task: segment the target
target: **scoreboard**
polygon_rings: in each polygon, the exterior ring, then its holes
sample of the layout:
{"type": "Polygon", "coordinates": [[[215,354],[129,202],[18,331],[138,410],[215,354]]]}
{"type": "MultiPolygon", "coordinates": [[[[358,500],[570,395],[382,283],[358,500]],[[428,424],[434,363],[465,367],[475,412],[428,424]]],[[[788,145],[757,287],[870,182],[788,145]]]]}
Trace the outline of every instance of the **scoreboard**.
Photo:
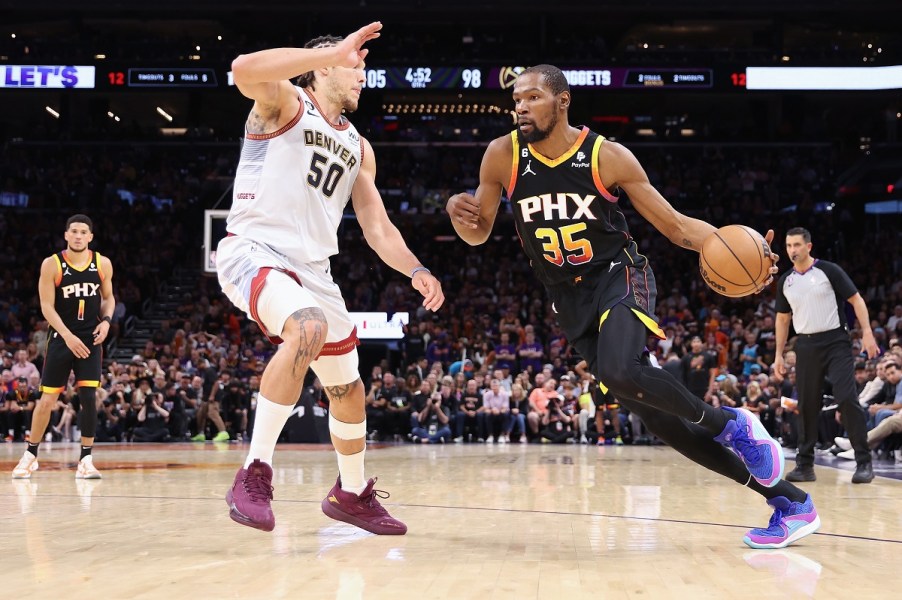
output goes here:
{"type": "Polygon", "coordinates": [[[130,87],[201,87],[214,88],[219,87],[215,69],[211,68],[128,68],[127,71],[108,71],[106,75],[110,86],[117,86],[126,85],[130,87]]]}
{"type": "MultiPolygon", "coordinates": [[[[465,67],[408,66],[381,68],[377,67],[366,69],[366,87],[377,89],[510,89],[519,74],[525,69],[521,66],[478,67],[473,66],[465,67]]],[[[594,68],[566,68],[562,70],[571,87],[620,89],[629,88],[704,89],[713,87],[714,77],[712,69],[700,68],[675,69],[671,68],[656,69],[652,68],[598,67],[594,68]]]]}
{"type": "MultiPolygon", "coordinates": [[[[562,71],[572,88],[634,91],[643,90],[694,91],[717,90],[885,90],[902,89],[902,65],[881,67],[744,67],[728,66],[706,67],[650,67],[562,66],[562,71]]],[[[174,89],[225,90],[234,85],[227,67],[200,66],[196,67],[142,66],[108,64],[104,62],[93,65],[15,65],[0,63],[0,89],[92,89],[113,91],[132,88],[170,90],[174,89]]],[[[475,64],[456,66],[428,64],[380,65],[376,64],[364,70],[366,88],[380,90],[510,90],[525,67],[514,65],[491,65],[475,64]]]]}

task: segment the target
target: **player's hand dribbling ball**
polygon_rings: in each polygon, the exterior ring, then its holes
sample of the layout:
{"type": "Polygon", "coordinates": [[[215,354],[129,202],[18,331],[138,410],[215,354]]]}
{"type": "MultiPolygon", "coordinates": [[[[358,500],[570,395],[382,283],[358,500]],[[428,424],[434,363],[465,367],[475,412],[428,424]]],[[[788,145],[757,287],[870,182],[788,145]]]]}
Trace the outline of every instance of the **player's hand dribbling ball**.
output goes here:
{"type": "Polygon", "coordinates": [[[748,227],[740,225],[727,225],[715,231],[705,240],[700,254],[699,263],[702,278],[709,287],[721,295],[735,298],[742,297],[758,292],[771,276],[771,268],[774,261],[769,244],[759,233],[748,227]]]}

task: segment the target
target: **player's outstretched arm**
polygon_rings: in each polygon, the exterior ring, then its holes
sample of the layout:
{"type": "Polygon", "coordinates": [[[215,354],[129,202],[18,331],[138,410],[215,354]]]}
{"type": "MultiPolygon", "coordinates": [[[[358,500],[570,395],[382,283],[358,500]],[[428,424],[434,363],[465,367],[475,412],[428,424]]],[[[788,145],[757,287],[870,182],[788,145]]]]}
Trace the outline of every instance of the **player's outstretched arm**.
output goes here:
{"type": "Polygon", "coordinates": [[[480,169],[480,182],[475,194],[460,193],[449,198],[446,208],[454,228],[459,237],[472,246],[484,243],[491,233],[500,203],[502,190],[510,182],[513,149],[510,136],[505,136],[492,141],[485,152],[480,169]]]}
{"type": "Polygon", "coordinates": [[[716,228],[706,222],[686,216],[675,209],[651,184],[642,166],[633,154],[625,146],[605,140],[599,153],[599,167],[603,183],[610,189],[619,187],[625,191],[636,210],[660,232],[676,245],[699,252],[705,240],[716,228]]]}
{"type": "Polygon", "coordinates": [[[295,93],[289,80],[309,71],[336,66],[354,67],[364,60],[369,51],[362,46],[367,42],[379,37],[382,26],[381,22],[373,22],[350,34],[335,46],[309,49],[301,48],[274,48],[239,56],[232,62],[232,71],[235,84],[244,95],[267,107],[276,107],[280,105],[284,92],[291,96],[295,93]]]}
{"type": "MultiPolygon", "coordinates": [[[[716,229],[713,225],[701,220],[686,216],[675,209],[651,184],[642,166],[632,153],[622,145],[606,141],[602,146],[602,150],[599,154],[599,166],[603,183],[612,182],[611,186],[618,186],[626,192],[636,210],[660,232],[676,245],[700,252],[705,241],[716,229]]],[[[771,276],[757,289],[758,293],[771,284],[778,270],[776,266],[778,256],[772,252],[771,276]]],[[[770,247],[774,236],[774,231],[769,229],[764,237],[770,247]]]]}
{"type": "Polygon", "coordinates": [[[357,218],[368,244],[388,266],[410,277],[412,286],[424,296],[423,306],[428,310],[437,311],[443,303],[444,297],[440,282],[426,269],[409,248],[398,230],[388,217],[381,197],[375,183],[376,164],[372,147],[368,141],[364,139],[364,153],[361,168],[352,190],[352,202],[357,218]]]}

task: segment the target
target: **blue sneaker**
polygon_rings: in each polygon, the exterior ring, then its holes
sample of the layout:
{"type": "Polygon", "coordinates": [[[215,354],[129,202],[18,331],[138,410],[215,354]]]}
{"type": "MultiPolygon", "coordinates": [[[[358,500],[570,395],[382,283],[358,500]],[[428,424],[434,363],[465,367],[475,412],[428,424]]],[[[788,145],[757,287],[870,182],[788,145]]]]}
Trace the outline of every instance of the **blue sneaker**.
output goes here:
{"type": "Polygon", "coordinates": [[[745,544],[752,548],[761,549],[773,549],[782,548],[818,530],[821,523],[809,493],[803,503],[793,502],[783,496],[778,496],[768,501],[769,505],[775,509],[767,528],[759,528],[751,529],[746,535],[743,540],[745,544]]]}
{"type": "Polygon", "coordinates": [[[743,461],[750,473],[758,482],[766,487],[774,487],[784,475],[785,461],[782,446],[770,436],[755,416],[747,410],[723,407],[724,410],[737,414],[735,420],[729,420],[721,434],[714,439],[731,450],[743,461]]]}

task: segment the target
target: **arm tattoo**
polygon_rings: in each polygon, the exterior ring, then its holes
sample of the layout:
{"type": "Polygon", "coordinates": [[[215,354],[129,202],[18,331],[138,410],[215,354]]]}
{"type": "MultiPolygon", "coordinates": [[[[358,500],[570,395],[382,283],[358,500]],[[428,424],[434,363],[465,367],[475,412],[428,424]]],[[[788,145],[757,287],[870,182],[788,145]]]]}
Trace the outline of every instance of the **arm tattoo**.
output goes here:
{"type": "Polygon", "coordinates": [[[334,386],[326,386],[324,388],[331,402],[340,402],[346,398],[351,392],[355,388],[362,383],[359,378],[350,384],[334,386]]]}
{"type": "Polygon", "coordinates": [[[324,331],[326,324],[326,318],[322,310],[318,308],[307,308],[296,311],[290,317],[298,322],[300,334],[298,349],[292,368],[292,374],[297,378],[302,377],[309,365],[319,353],[325,340],[324,331]],[[306,326],[309,321],[313,323],[313,333],[309,335],[306,326]]]}
{"type": "Polygon", "coordinates": [[[682,245],[686,248],[693,248],[693,244],[692,243],[688,238],[684,238],[682,241],[682,245]]]}

